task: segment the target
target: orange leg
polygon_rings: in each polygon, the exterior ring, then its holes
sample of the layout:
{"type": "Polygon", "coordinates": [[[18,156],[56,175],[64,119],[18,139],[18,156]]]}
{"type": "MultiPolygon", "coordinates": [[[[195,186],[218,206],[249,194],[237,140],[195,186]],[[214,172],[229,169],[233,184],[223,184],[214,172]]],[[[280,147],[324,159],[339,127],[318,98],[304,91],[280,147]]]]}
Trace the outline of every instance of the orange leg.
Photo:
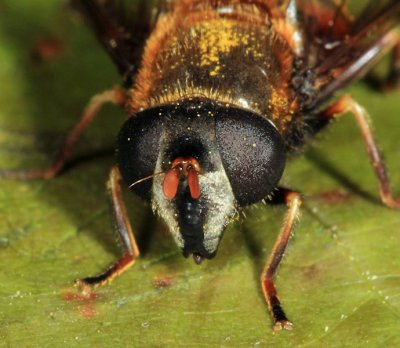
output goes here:
{"type": "Polygon", "coordinates": [[[116,166],[113,166],[110,172],[109,180],[107,185],[112,204],[114,218],[116,223],[116,228],[125,250],[123,256],[106,271],[96,276],[83,278],[76,281],[77,285],[82,288],[84,292],[88,292],[89,289],[105,284],[132,266],[139,255],[139,251],[127,214],[121,191],[121,186],[120,184],[121,178],[119,170],[116,166]]]}
{"type": "Polygon", "coordinates": [[[283,226],[274,245],[272,252],[267,262],[261,275],[261,284],[266,302],[274,320],[274,330],[279,330],[284,329],[291,330],[293,327],[292,323],[288,320],[283,310],[275,287],[274,280],[280,263],[283,257],[291,235],[293,230],[294,225],[299,214],[301,203],[301,198],[298,192],[282,189],[280,189],[280,194],[283,194],[283,199],[288,207],[283,226]]]}
{"type": "Polygon", "coordinates": [[[337,100],[334,104],[329,107],[323,112],[321,116],[329,119],[341,116],[349,112],[353,114],[360,129],[368,155],[378,181],[380,197],[383,203],[389,207],[399,209],[400,207],[400,200],[393,197],[390,187],[390,183],[385,166],[384,162],[377,145],[372,133],[371,127],[369,121],[369,116],[366,110],[349,96],[343,96],[337,100]]]}
{"type": "Polygon", "coordinates": [[[117,105],[124,105],[126,100],[126,92],[122,89],[118,87],[113,88],[103,92],[92,97],[81,118],[71,131],[69,133],[56,154],[50,166],[46,168],[35,170],[18,170],[0,169],[0,177],[4,177],[16,179],[46,179],[54,177],[61,170],[81,136],[91,123],[101,108],[104,104],[110,102],[117,105]]]}

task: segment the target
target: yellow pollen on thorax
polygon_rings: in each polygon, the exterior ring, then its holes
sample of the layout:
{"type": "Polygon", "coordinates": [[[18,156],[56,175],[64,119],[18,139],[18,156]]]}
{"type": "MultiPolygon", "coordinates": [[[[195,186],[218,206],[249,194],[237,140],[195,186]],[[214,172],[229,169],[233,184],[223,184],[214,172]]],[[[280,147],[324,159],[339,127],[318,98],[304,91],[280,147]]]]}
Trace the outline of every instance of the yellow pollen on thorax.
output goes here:
{"type": "Polygon", "coordinates": [[[237,24],[232,21],[225,19],[214,19],[209,21],[203,22],[195,26],[194,28],[199,34],[199,40],[198,45],[200,53],[200,66],[205,67],[210,67],[210,76],[216,76],[221,70],[221,55],[227,55],[235,48],[241,45],[248,45],[249,41],[249,35],[237,31],[237,24]]]}

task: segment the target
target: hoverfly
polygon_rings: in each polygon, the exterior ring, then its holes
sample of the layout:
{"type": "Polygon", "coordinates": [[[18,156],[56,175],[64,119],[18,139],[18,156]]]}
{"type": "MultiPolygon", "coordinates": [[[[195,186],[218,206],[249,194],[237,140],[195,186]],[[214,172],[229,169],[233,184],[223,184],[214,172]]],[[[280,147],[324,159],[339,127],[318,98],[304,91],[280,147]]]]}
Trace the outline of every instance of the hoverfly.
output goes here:
{"type": "Polygon", "coordinates": [[[363,76],[386,52],[393,51],[393,58],[387,86],[400,87],[400,35],[395,29],[400,20],[400,4],[399,0],[369,1],[357,16],[353,15],[346,1],[332,0],[309,1],[297,0],[158,0],[148,1],[86,0],[74,1],[121,72],[126,89],[114,88],[95,96],[90,102],[81,119],[70,132],[51,165],[44,170],[24,171],[1,170],[2,176],[28,179],[53,177],[59,172],[81,135],[91,123],[104,103],[109,102],[125,107],[129,116],[118,136],[116,156],[117,165],[112,167],[108,184],[117,230],[123,243],[124,255],[110,268],[97,276],[80,279],[77,283],[85,290],[104,284],[133,265],[139,253],[121,194],[121,178],[133,192],[151,203],[154,212],[163,218],[185,258],[191,255],[197,264],[215,256],[225,227],[237,218],[241,209],[264,199],[284,202],[288,209],[280,232],[261,276],[262,289],[274,322],[274,329],[291,329],[292,325],[284,313],[275,287],[274,280],[299,213],[302,201],[299,193],[279,186],[288,153],[294,152],[332,120],[349,111],[356,119],[378,182],[381,201],[390,208],[400,208],[400,201],[393,197],[383,161],[371,131],[366,110],[349,96],[335,97],[335,92],[363,76]]]}

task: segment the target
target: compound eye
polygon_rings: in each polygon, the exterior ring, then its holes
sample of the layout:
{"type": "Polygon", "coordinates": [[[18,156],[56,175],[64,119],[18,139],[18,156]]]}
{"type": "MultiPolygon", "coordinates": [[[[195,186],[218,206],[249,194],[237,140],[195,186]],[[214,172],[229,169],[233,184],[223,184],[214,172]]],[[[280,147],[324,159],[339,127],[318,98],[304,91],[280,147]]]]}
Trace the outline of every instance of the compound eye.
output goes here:
{"type": "MultiPolygon", "coordinates": [[[[162,137],[163,125],[159,110],[155,109],[149,109],[132,116],[123,125],[119,133],[117,143],[117,161],[122,177],[128,186],[141,179],[145,178],[154,174],[155,169],[160,147],[160,142],[162,137]]],[[[151,198],[151,192],[152,180],[142,181],[141,185],[136,185],[131,189],[142,198],[149,201],[151,198]]]]}
{"type": "Polygon", "coordinates": [[[270,121],[258,115],[248,111],[232,108],[227,108],[225,113],[224,111],[216,115],[216,136],[219,150],[223,165],[231,184],[232,189],[236,199],[241,206],[248,205],[259,201],[267,196],[277,185],[283,173],[285,162],[285,147],[281,136],[278,131],[270,121]]]}

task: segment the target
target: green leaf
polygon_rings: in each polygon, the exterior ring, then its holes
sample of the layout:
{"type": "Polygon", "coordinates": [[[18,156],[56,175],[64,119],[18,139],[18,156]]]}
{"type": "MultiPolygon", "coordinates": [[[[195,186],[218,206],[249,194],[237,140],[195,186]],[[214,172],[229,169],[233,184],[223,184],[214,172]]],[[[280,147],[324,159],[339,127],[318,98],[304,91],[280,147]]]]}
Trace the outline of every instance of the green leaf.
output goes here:
{"type": "MultiPolygon", "coordinates": [[[[247,347],[251,346],[274,347],[400,347],[400,213],[380,204],[374,175],[366,156],[358,129],[350,115],[335,123],[315,140],[307,151],[290,162],[283,178],[284,185],[301,190],[305,198],[301,219],[279,272],[277,286],[286,311],[295,326],[294,331],[274,333],[259,284],[259,276],[282,223],[286,207],[257,205],[246,212],[247,217],[228,228],[216,258],[199,266],[183,258],[160,221],[153,217],[149,207],[127,193],[126,200],[142,253],[135,266],[112,283],[98,290],[95,298],[83,300],[73,286],[74,279],[101,271],[119,257],[119,249],[112,230],[105,185],[111,164],[114,139],[125,117],[123,111],[107,106],[80,142],[72,164],[57,178],[46,181],[20,181],[1,179],[0,184],[0,343],[10,347],[123,347],[127,346],[144,347],[247,347]]],[[[78,119],[90,96],[120,82],[114,66],[83,23],[62,1],[2,0],[0,4],[0,166],[10,168],[39,168],[46,165],[65,134],[78,119]],[[48,37],[60,39],[64,49],[53,59],[39,61],[31,56],[38,41],[48,37]]],[[[387,161],[394,191],[400,196],[399,92],[381,94],[360,83],[349,91],[371,114],[375,124],[375,132],[387,161]]]]}

